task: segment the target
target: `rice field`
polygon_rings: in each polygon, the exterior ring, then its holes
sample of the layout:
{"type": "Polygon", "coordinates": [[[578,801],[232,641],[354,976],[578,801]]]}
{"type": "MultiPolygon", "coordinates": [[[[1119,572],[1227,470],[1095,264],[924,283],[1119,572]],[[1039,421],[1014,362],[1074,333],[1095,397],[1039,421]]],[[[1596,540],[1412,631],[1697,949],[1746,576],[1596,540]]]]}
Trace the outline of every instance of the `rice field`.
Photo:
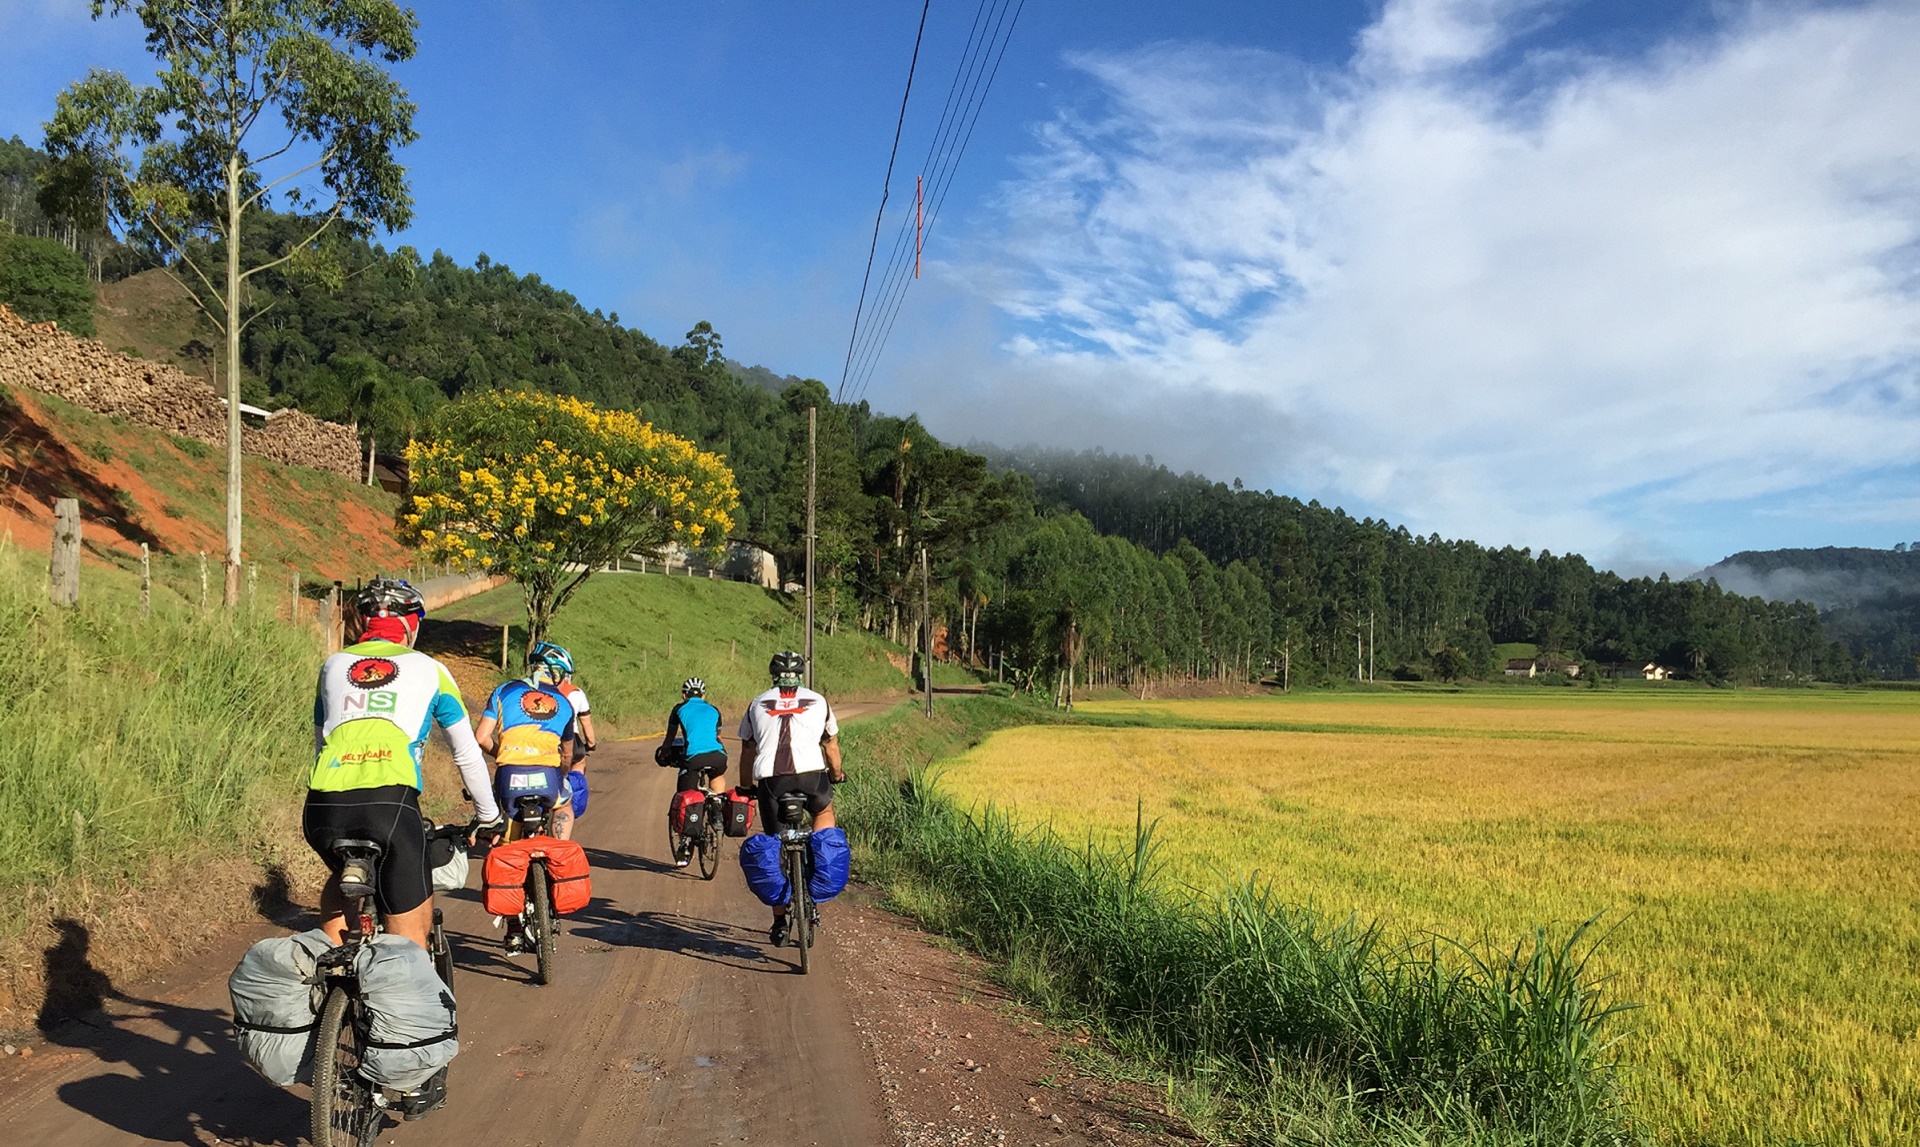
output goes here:
{"type": "Polygon", "coordinates": [[[1112,840],[1130,839],[1140,802],[1179,877],[1204,890],[1253,873],[1321,911],[1380,919],[1399,932],[1427,931],[1510,946],[1540,924],[1568,928],[1600,912],[1615,927],[1597,957],[1618,996],[1644,1004],[1621,1027],[1630,1101],[1644,1128],[1662,1142],[1685,1144],[1908,1144],[1920,1141],[1920,698],[1909,694],[1682,693],[1556,694],[1378,695],[1085,705],[1084,711],[1161,727],[1029,727],[1005,730],[946,766],[941,785],[963,803],[993,803],[1022,821],[1112,840]]]}

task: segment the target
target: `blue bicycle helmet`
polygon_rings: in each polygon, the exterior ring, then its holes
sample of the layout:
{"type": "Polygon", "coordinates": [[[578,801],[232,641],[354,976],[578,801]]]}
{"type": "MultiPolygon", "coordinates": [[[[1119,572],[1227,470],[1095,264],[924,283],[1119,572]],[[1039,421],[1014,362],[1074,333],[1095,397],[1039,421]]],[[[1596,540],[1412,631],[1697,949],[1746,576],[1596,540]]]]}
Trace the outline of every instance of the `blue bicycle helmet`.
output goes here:
{"type": "Polygon", "coordinates": [[[571,677],[575,671],[571,656],[565,648],[551,642],[541,641],[535,645],[528,656],[528,665],[531,671],[543,668],[557,681],[571,677]]]}

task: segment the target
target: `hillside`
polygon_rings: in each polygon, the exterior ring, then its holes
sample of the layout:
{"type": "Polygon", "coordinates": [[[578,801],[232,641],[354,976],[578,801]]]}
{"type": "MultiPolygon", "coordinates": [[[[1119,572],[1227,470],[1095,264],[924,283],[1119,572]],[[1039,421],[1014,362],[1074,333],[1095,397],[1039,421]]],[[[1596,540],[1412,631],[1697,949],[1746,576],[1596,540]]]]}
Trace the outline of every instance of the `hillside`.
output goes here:
{"type": "MultiPolygon", "coordinates": [[[[0,492],[0,526],[23,548],[45,554],[51,538],[52,500],[72,496],[81,502],[86,556],[93,561],[134,568],[142,541],[155,553],[155,579],[191,599],[198,599],[198,554],[209,553],[217,593],[219,556],[224,550],[225,473],[222,453],[204,443],[84,410],[43,393],[0,388],[0,465],[5,466],[6,488],[0,492]]],[[[351,579],[382,570],[407,570],[411,554],[392,537],[395,495],[314,470],[247,456],[244,475],[246,509],[245,558],[258,564],[262,592],[283,593],[293,570],[310,580],[351,579]]]]}
{"type": "Polygon", "coordinates": [[[1696,581],[1712,580],[1730,592],[1761,597],[1771,601],[1806,601],[1818,607],[1828,637],[1845,643],[1871,671],[1883,677],[1909,679],[1920,675],[1920,542],[1887,550],[1852,547],[1831,547],[1738,552],[1691,576],[1696,581]]]}

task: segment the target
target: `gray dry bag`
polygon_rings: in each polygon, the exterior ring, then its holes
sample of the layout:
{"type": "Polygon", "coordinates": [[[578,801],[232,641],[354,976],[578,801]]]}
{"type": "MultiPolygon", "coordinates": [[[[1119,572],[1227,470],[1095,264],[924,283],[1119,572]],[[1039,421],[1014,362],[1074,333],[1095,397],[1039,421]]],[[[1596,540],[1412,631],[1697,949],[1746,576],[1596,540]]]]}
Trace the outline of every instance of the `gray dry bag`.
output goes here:
{"type": "Polygon", "coordinates": [[[455,998],[438,976],[428,953],[408,939],[379,934],[357,957],[357,970],[366,1025],[361,1073],[369,1081],[402,1091],[416,1090],[458,1053],[455,998]]]}
{"type": "Polygon", "coordinates": [[[230,976],[229,987],[239,1047],[245,1062],[269,1081],[281,1087],[310,1080],[318,982],[316,958],[333,946],[323,931],[315,929],[300,934],[267,938],[251,946],[230,976]]]}

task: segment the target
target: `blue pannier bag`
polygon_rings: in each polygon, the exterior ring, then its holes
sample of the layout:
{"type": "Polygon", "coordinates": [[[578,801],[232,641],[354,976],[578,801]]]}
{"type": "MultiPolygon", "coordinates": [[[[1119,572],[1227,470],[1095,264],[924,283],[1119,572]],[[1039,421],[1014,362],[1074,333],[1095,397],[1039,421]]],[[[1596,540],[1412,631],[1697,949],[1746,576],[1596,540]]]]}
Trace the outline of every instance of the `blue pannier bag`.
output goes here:
{"type": "Polygon", "coordinates": [[[784,906],[790,898],[789,887],[781,868],[781,843],[777,837],[769,834],[759,834],[743,839],[739,852],[741,867],[750,891],[765,904],[771,907],[784,906]]]}
{"type": "Polygon", "coordinates": [[[566,775],[571,795],[572,812],[576,818],[584,816],[589,801],[589,789],[584,774],[570,771],[566,775]]]}
{"type": "Polygon", "coordinates": [[[811,835],[812,868],[807,881],[808,892],[815,902],[826,902],[841,893],[848,883],[850,872],[850,846],[844,830],[837,826],[815,830],[811,835]]]}

